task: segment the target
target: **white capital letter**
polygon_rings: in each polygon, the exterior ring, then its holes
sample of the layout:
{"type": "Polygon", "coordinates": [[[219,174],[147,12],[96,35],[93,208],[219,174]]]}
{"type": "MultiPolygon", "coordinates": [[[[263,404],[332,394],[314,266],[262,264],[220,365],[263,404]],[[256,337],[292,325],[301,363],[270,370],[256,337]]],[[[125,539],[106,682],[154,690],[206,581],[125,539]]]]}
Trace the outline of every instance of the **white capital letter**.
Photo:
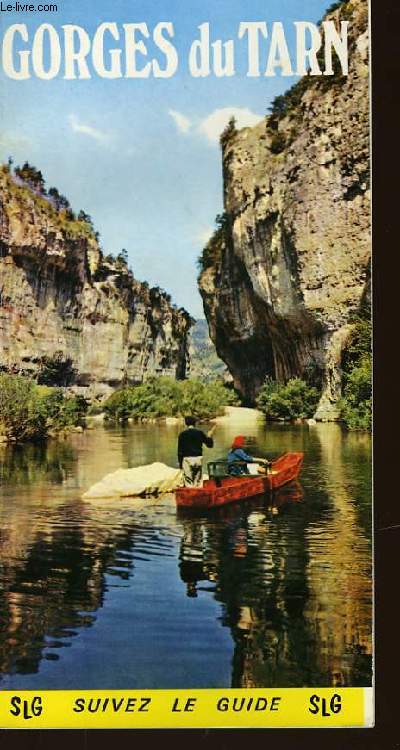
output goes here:
{"type": "Polygon", "coordinates": [[[281,67],[281,76],[292,76],[293,72],[288,48],[286,42],[283,24],[280,22],[274,22],[273,24],[270,48],[268,58],[267,67],[265,72],[265,76],[275,76],[275,67],[281,67]]]}
{"type": "Polygon", "coordinates": [[[153,72],[155,77],[168,78],[174,75],[178,67],[178,57],[176,49],[172,43],[164,37],[162,33],[164,29],[172,39],[174,36],[174,28],[172,23],[168,22],[161,22],[156,25],[153,34],[153,39],[158,48],[164,53],[167,63],[165,69],[161,68],[157,60],[153,60],[153,72]]]}
{"type": "Polygon", "coordinates": [[[239,31],[238,35],[239,39],[243,38],[246,32],[248,33],[248,68],[247,77],[260,77],[259,60],[259,31],[267,39],[267,26],[265,22],[240,22],[239,31]]]}
{"type": "Polygon", "coordinates": [[[61,64],[61,49],[58,34],[54,27],[50,24],[44,23],[37,30],[34,37],[32,49],[32,62],[34,72],[39,79],[49,80],[55,77],[59,72],[61,64]],[[50,44],[50,68],[46,71],[44,67],[44,58],[43,41],[45,32],[47,32],[50,44]]]}
{"type": "Polygon", "coordinates": [[[4,34],[2,50],[2,62],[4,71],[7,76],[15,80],[24,80],[30,78],[29,65],[29,61],[30,51],[27,50],[18,52],[20,59],[19,71],[14,66],[13,53],[14,37],[16,33],[19,33],[23,41],[27,42],[29,38],[26,24],[13,24],[8,28],[4,34]]]}
{"type": "Polygon", "coordinates": [[[130,23],[128,24],[122,24],[125,31],[126,63],[126,67],[125,78],[145,78],[149,77],[151,69],[151,62],[147,63],[142,69],[138,70],[136,64],[136,53],[138,52],[147,57],[147,50],[143,41],[136,41],[135,36],[136,31],[139,31],[144,37],[149,38],[149,32],[146,23],[130,23]]]}
{"type": "Polygon", "coordinates": [[[332,47],[333,47],[340,61],[343,75],[348,75],[348,46],[347,41],[348,21],[341,21],[341,36],[338,34],[334,21],[326,21],[322,23],[324,29],[325,39],[325,68],[324,75],[333,75],[334,73],[332,62],[332,47]]]}
{"type": "Polygon", "coordinates": [[[77,63],[79,75],[78,76],[79,79],[89,79],[91,76],[86,62],[86,58],[90,51],[91,46],[90,39],[87,33],[82,27],[75,25],[64,25],[65,53],[65,72],[64,79],[71,80],[76,78],[75,71],[75,62],[77,63]],[[76,51],[74,37],[76,33],[79,43],[78,49],[76,51]]]}
{"type": "Polygon", "coordinates": [[[317,53],[321,46],[322,41],[320,32],[315,24],[310,22],[295,22],[297,38],[297,75],[307,75],[307,60],[309,61],[310,67],[310,75],[322,75],[317,58],[317,53]],[[310,33],[311,37],[311,47],[307,50],[305,38],[307,29],[310,33]]]}
{"type": "Polygon", "coordinates": [[[120,58],[121,60],[121,49],[114,49],[110,50],[111,67],[107,69],[104,64],[104,33],[108,30],[115,40],[119,40],[119,34],[117,24],[104,22],[97,29],[93,38],[92,51],[92,61],[95,70],[100,77],[113,79],[122,77],[120,58]]]}

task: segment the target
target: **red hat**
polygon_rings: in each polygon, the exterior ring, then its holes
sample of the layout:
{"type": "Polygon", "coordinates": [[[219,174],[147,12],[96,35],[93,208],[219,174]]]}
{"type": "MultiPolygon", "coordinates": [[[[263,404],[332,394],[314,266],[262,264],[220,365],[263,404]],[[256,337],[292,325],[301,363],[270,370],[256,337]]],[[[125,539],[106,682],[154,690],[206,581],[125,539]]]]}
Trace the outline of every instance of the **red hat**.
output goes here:
{"type": "Polygon", "coordinates": [[[245,442],[245,436],[241,435],[239,435],[234,438],[232,446],[233,449],[242,448],[245,442]]]}

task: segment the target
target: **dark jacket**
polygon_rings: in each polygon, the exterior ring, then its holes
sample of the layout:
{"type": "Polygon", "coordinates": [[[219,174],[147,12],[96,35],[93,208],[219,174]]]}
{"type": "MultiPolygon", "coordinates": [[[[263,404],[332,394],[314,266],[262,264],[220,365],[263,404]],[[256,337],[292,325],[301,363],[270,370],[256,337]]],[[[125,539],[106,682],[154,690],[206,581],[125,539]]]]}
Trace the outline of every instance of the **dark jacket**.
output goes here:
{"type": "Polygon", "coordinates": [[[188,457],[202,456],[203,444],[212,449],[213,445],[213,439],[209,437],[202,431],[193,427],[189,427],[180,433],[178,440],[178,457],[179,465],[182,469],[183,458],[188,457]]]}

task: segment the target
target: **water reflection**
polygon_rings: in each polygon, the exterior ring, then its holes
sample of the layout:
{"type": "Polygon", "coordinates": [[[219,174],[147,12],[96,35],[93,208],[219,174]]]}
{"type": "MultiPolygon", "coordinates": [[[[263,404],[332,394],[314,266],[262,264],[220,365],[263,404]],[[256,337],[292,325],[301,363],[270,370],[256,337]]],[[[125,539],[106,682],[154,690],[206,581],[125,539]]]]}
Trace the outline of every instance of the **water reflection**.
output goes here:
{"type": "Polygon", "coordinates": [[[35,443],[22,446],[0,446],[0,484],[5,491],[8,486],[38,485],[43,482],[47,483],[62,484],[77,458],[77,452],[69,442],[50,441],[46,443],[35,443]]]}
{"type": "MultiPolygon", "coordinates": [[[[1,511],[0,669],[4,687],[138,687],[368,685],[371,681],[371,630],[370,445],[367,437],[346,434],[336,425],[318,425],[312,428],[277,426],[266,431],[263,424],[251,423],[247,428],[261,454],[272,456],[285,450],[305,450],[305,462],[300,484],[291,485],[273,498],[258,498],[241,505],[226,506],[213,514],[194,516],[177,514],[173,498],[155,501],[105,501],[86,504],[79,499],[83,491],[110,470],[156,460],[175,462],[176,428],[138,425],[124,430],[98,428],[65,442],[3,451],[1,511]]],[[[221,455],[238,429],[230,425],[218,428],[215,448],[209,458],[221,455]]]]}

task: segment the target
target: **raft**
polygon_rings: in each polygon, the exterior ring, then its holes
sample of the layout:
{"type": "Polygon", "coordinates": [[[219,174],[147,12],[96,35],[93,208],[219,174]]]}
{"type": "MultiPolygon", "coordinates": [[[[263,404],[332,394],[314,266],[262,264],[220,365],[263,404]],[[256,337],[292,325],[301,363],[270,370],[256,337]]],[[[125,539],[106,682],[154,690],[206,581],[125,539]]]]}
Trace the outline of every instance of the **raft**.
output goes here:
{"type": "Polygon", "coordinates": [[[185,487],[176,489],[175,493],[177,506],[192,509],[212,509],[229,503],[246,499],[274,491],[296,479],[300,472],[304,456],[303,452],[293,452],[285,454],[273,461],[267,475],[243,475],[239,477],[232,477],[212,478],[205,480],[202,487],[185,487]]]}

